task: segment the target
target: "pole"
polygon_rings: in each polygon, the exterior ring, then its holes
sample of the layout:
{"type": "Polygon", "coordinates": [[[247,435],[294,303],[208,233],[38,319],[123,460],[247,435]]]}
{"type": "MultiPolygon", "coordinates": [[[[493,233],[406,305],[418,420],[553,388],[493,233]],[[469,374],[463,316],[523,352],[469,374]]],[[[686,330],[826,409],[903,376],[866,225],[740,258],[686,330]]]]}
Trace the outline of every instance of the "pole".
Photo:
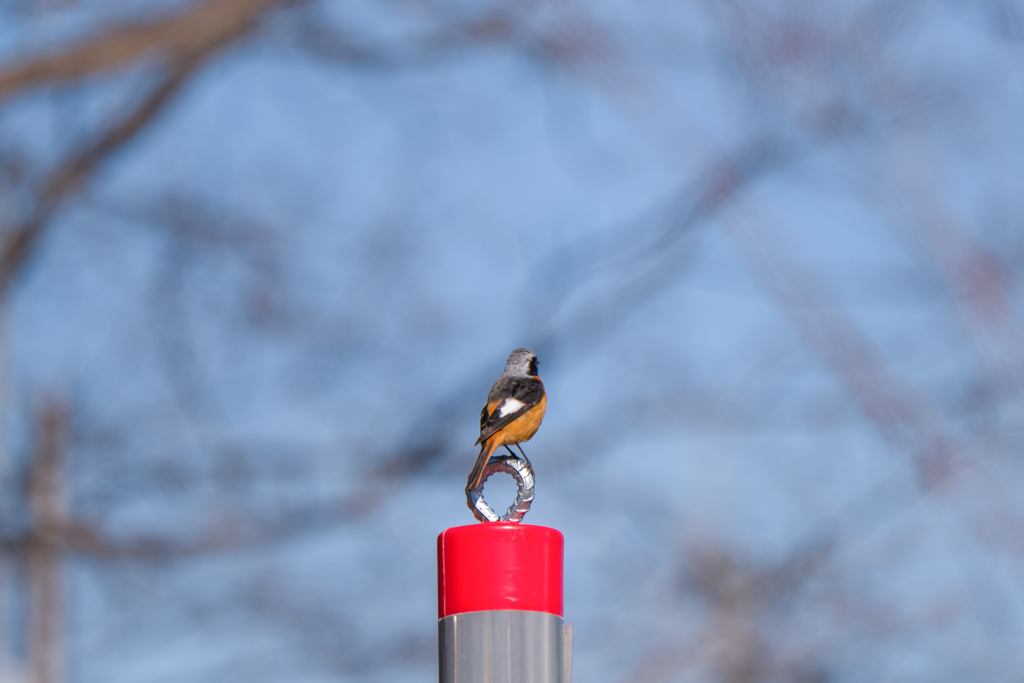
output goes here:
{"type": "Polygon", "coordinates": [[[494,522],[451,528],[438,536],[439,683],[571,683],[571,648],[572,626],[563,622],[563,536],[557,530],[511,522],[494,522]]]}

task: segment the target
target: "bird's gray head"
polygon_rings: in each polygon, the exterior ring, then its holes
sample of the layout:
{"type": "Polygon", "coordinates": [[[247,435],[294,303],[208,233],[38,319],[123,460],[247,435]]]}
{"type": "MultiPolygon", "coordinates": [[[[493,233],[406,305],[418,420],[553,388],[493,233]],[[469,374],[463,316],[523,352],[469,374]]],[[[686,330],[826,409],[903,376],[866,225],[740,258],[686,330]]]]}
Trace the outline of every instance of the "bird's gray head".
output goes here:
{"type": "Polygon", "coordinates": [[[538,364],[537,356],[530,349],[524,348],[518,348],[512,352],[508,358],[504,374],[515,374],[537,376],[538,372],[537,368],[538,364]]]}

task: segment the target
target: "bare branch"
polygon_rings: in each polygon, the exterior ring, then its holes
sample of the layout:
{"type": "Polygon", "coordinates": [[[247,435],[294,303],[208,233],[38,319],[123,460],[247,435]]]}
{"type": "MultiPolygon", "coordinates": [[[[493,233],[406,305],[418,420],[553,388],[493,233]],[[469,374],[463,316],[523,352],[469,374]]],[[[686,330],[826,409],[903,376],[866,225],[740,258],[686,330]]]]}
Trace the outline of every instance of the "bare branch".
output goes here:
{"type": "Polygon", "coordinates": [[[468,21],[451,23],[427,34],[403,40],[400,45],[379,45],[367,40],[361,40],[334,27],[307,13],[293,14],[283,33],[289,44],[316,57],[347,66],[353,66],[366,69],[397,69],[434,63],[444,58],[458,55],[463,48],[491,44],[502,44],[512,40],[521,29],[505,7],[468,21]]]}
{"type": "MultiPolygon", "coordinates": [[[[138,29],[145,37],[154,31],[173,47],[171,70],[140,104],[110,127],[93,142],[74,154],[56,169],[43,184],[36,197],[34,211],[20,223],[4,231],[5,239],[0,251],[0,299],[6,292],[12,279],[30,254],[53,214],[65,199],[76,191],[102,162],[129,142],[151,122],[203,63],[217,51],[250,29],[257,14],[274,4],[268,0],[232,3],[217,0],[201,6],[185,17],[179,17],[158,29],[148,26],[138,29]],[[197,35],[186,38],[178,34],[187,33],[194,28],[197,35]],[[203,25],[208,20],[213,25],[200,29],[194,23],[203,25]]],[[[106,38],[114,43],[127,41],[129,47],[136,46],[135,37],[130,38],[126,28],[106,38]]],[[[102,38],[89,43],[90,49],[104,55],[109,50],[121,55],[119,50],[105,45],[102,38]]],[[[76,50],[72,49],[63,56],[70,64],[75,62],[76,50]]],[[[0,74],[0,97],[3,93],[3,74],[0,74]]],[[[129,53],[139,57],[142,53],[125,49],[129,53]]],[[[61,73],[54,67],[53,73],[61,73]]]]}
{"type": "Polygon", "coordinates": [[[66,409],[61,404],[51,403],[45,407],[39,420],[38,442],[28,480],[28,496],[32,519],[32,525],[28,532],[29,541],[28,564],[29,599],[28,622],[28,651],[33,680],[39,683],[57,683],[62,677],[64,604],[61,559],[48,541],[57,530],[67,513],[63,479],[65,475],[64,458],[68,417],[66,409]]]}
{"type": "Polygon", "coordinates": [[[73,80],[110,71],[152,56],[161,56],[169,71],[142,102],[91,143],[61,164],[41,186],[30,215],[4,232],[5,239],[0,252],[0,299],[5,294],[12,279],[33,249],[53,214],[64,200],[74,192],[106,158],[123,147],[151,122],[195,72],[213,53],[248,33],[260,15],[283,0],[211,0],[176,16],[151,22],[119,27],[83,42],[57,54],[33,59],[0,72],[0,101],[15,92],[30,87],[73,80]]]}
{"type": "Polygon", "coordinates": [[[209,0],[180,14],[163,19],[120,26],[85,40],[58,53],[35,57],[0,71],[0,102],[21,90],[45,85],[72,81],[113,71],[155,57],[166,62],[183,62],[210,51],[215,46],[228,44],[251,30],[262,13],[274,6],[283,4],[284,0],[209,0]]]}
{"type": "Polygon", "coordinates": [[[163,80],[136,109],[114,125],[95,142],[71,157],[52,173],[37,196],[35,211],[19,224],[2,232],[5,237],[0,253],[0,299],[4,296],[13,277],[25,261],[59,205],[84,182],[100,163],[135,137],[156,115],[187,80],[202,61],[194,58],[177,69],[163,80]]]}
{"type": "Polygon", "coordinates": [[[762,211],[756,229],[749,231],[737,228],[726,231],[751,270],[765,289],[792,319],[799,332],[841,382],[868,418],[885,437],[909,450],[921,484],[927,489],[940,484],[952,474],[953,459],[962,448],[945,424],[941,416],[885,359],[852,322],[827,297],[827,288],[809,265],[780,255],[797,253],[785,240],[783,234],[769,223],[762,211]]]}
{"type": "Polygon", "coordinates": [[[378,491],[368,490],[332,501],[292,507],[258,521],[249,521],[240,516],[207,526],[207,530],[188,533],[180,537],[151,535],[122,538],[113,537],[96,525],[62,515],[51,523],[45,534],[31,533],[3,540],[3,547],[9,551],[31,553],[35,549],[44,548],[51,554],[64,553],[88,557],[97,560],[165,561],[180,560],[206,554],[258,547],[334,527],[342,521],[349,521],[372,508],[378,491]]]}

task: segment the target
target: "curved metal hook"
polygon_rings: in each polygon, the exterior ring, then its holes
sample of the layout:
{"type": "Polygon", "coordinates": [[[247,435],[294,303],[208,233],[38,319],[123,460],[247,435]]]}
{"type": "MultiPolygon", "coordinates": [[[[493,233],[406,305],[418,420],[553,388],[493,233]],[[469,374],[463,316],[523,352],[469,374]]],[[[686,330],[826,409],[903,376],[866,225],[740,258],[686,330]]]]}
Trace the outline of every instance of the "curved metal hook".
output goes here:
{"type": "Polygon", "coordinates": [[[528,511],[534,498],[535,479],[529,460],[515,456],[492,457],[485,468],[480,484],[475,488],[467,491],[467,504],[477,519],[482,522],[488,521],[492,522],[503,521],[520,522],[528,511]],[[483,487],[488,478],[496,472],[503,472],[510,475],[516,480],[518,491],[515,501],[502,516],[498,516],[483,498],[483,487]]]}

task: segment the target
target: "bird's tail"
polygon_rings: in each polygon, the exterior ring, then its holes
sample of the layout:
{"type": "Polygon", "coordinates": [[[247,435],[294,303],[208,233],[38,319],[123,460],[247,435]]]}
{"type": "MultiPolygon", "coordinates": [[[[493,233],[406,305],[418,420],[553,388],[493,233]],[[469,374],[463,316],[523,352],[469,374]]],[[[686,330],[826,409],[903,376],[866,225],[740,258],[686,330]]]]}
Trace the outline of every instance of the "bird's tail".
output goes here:
{"type": "Polygon", "coordinates": [[[492,439],[484,442],[482,447],[467,481],[466,493],[476,488],[480,485],[484,471],[493,453],[498,447],[497,439],[492,439]]]}

